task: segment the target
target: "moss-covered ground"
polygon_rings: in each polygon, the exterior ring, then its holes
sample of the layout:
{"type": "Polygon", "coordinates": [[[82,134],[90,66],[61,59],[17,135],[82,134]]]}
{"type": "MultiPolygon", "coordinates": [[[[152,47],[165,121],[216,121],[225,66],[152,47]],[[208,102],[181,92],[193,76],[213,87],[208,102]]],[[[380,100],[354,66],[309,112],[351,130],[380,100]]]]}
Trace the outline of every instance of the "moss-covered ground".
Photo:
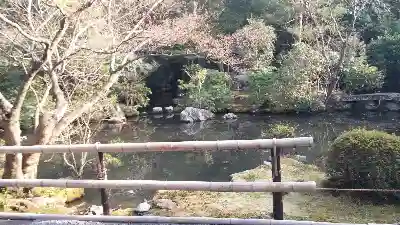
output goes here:
{"type": "MultiPolygon", "coordinates": [[[[376,205],[345,196],[334,197],[329,193],[318,192],[314,193],[290,193],[284,196],[284,205],[285,219],[307,220],[333,222],[362,223],[393,223],[400,219],[400,206],[388,205],[376,205]]],[[[270,218],[272,210],[272,195],[269,193],[253,193],[199,192],[177,191],[159,191],[154,198],[165,198],[173,200],[178,204],[178,208],[169,211],[159,210],[153,212],[158,215],[181,216],[201,216],[251,218],[270,218]]],[[[315,166],[311,165],[307,165],[290,158],[284,158],[281,163],[282,165],[282,175],[283,181],[315,181],[319,183],[325,179],[325,174],[315,166]]],[[[253,169],[231,175],[233,181],[254,181],[271,180],[271,167],[263,165],[253,169]]]]}

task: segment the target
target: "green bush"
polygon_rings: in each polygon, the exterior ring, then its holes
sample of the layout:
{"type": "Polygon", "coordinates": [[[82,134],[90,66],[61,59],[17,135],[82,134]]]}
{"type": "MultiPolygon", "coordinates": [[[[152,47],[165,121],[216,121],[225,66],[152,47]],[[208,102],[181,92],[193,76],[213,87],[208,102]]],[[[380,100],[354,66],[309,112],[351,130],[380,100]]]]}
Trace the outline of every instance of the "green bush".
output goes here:
{"type": "Polygon", "coordinates": [[[229,78],[227,74],[213,70],[209,70],[202,68],[197,65],[193,65],[186,69],[190,77],[190,82],[184,82],[183,80],[179,80],[180,86],[179,84],[180,89],[184,90],[186,94],[183,104],[184,107],[189,106],[206,109],[216,112],[221,111],[228,108],[233,99],[232,97],[233,95],[230,86],[229,78]]]}
{"type": "Polygon", "coordinates": [[[333,181],[336,187],[349,188],[381,188],[385,189],[398,188],[400,184],[400,137],[383,132],[374,130],[370,131],[362,129],[356,129],[342,134],[334,141],[327,157],[327,173],[330,178],[329,180],[333,181]]]}
{"type": "Polygon", "coordinates": [[[295,135],[296,127],[288,124],[275,124],[262,133],[262,137],[265,138],[291,138],[295,137],[295,135]]]}
{"type": "Polygon", "coordinates": [[[377,67],[369,65],[364,57],[354,57],[353,59],[346,63],[345,67],[343,70],[343,85],[342,89],[348,93],[370,93],[374,92],[382,87],[384,78],[383,73],[379,71],[377,67]]]}

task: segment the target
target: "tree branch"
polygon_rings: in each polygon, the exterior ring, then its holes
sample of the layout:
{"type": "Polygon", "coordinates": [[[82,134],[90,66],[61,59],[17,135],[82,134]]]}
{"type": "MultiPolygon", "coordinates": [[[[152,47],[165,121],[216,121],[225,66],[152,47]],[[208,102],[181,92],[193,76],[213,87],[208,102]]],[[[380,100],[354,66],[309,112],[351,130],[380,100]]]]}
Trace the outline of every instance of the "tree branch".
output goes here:
{"type": "Polygon", "coordinates": [[[50,41],[46,39],[37,37],[35,37],[27,33],[22,29],[20,25],[16,23],[11,21],[5,17],[1,12],[0,14],[0,20],[1,20],[7,24],[13,27],[19,31],[19,33],[29,40],[41,43],[48,45],[49,45],[50,41]]]}
{"type": "Polygon", "coordinates": [[[35,31],[35,29],[33,25],[32,18],[32,1],[34,0],[28,0],[27,12],[28,22],[30,27],[32,31],[35,31]]]}
{"type": "Polygon", "coordinates": [[[106,84],[99,90],[97,92],[94,96],[89,99],[92,99],[88,102],[84,104],[79,106],[74,110],[65,115],[56,126],[55,130],[55,134],[53,133],[54,136],[58,136],[59,132],[61,131],[80,116],[84,113],[86,112],[95,104],[101,99],[107,95],[110,89],[113,85],[113,84],[117,82],[119,77],[119,73],[113,73],[109,78],[106,84]]]}
{"type": "Polygon", "coordinates": [[[164,1],[165,0],[159,0],[152,5],[152,6],[147,12],[138,22],[132,30],[128,34],[121,43],[123,43],[129,40],[134,33],[138,30],[139,26],[141,26],[149,15],[153,12],[156,7],[164,1]]]}
{"type": "MultiPolygon", "coordinates": [[[[27,78],[25,82],[21,87],[18,94],[16,103],[13,108],[11,118],[13,120],[18,120],[20,116],[22,107],[28,91],[35,77],[46,63],[48,62],[51,70],[51,57],[56,48],[58,44],[61,40],[64,35],[66,30],[68,27],[68,20],[65,18],[63,18],[60,23],[60,28],[57,32],[51,44],[47,48],[45,53],[43,56],[41,64],[38,66],[33,65],[31,70],[27,75],[26,73],[27,78]]],[[[53,93],[56,97],[57,111],[64,112],[67,110],[62,107],[65,105],[65,100],[63,94],[59,88],[58,82],[57,78],[54,78],[55,73],[52,71],[50,71],[51,78],[54,91],[53,93]],[[60,95],[61,92],[61,97],[60,95]]]]}
{"type": "Polygon", "coordinates": [[[16,103],[12,109],[11,114],[11,119],[14,120],[19,120],[19,119],[21,112],[22,107],[28,91],[37,73],[39,72],[40,68],[39,69],[35,69],[28,74],[26,74],[27,78],[24,83],[19,90],[17,98],[16,103]]]}
{"type": "Polygon", "coordinates": [[[40,113],[41,112],[43,111],[43,107],[45,104],[49,95],[50,91],[52,87],[52,85],[50,84],[48,85],[47,86],[45,92],[43,95],[41,100],[39,100],[39,97],[36,91],[32,88],[31,89],[35,96],[36,97],[37,105],[35,113],[34,121],[34,132],[36,133],[38,125],[39,125],[39,121],[40,113]]]}

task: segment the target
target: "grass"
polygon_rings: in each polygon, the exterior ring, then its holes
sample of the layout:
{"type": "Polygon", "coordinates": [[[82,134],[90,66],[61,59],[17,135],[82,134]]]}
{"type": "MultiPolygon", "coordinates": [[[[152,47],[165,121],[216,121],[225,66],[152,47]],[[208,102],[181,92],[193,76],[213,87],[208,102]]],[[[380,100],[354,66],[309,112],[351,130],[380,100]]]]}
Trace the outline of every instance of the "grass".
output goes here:
{"type": "MultiPolygon", "coordinates": [[[[360,202],[359,200],[345,196],[335,197],[327,193],[316,192],[308,194],[298,193],[290,193],[284,196],[284,205],[285,219],[307,220],[331,222],[362,223],[393,223],[399,219],[400,211],[400,206],[388,205],[375,205],[371,203],[360,202]]],[[[208,216],[225,218],[229,217],[246,218],[269,218],[272,211],[272,195],[269,193],[234,193],[171,191],[160,191],[154,198],[167,198],[175,201],[178,205],[178,209],[172,212],[166,212],[167,215],[180,216],[208,216]]],[[[298,180],[322,182],[326,175],[315,166],[311,165],[307,165],[290,158],[283,158],[281,163],[282,165],[282,175],[283,181],[294,181],[298,180]]],[[[262,165],[254,169],[232,174],[232,181],[256,181],[271,180],[271,167],[262,165]]],[[[159,211],[157,215],[163,215],[159,211]]]]}

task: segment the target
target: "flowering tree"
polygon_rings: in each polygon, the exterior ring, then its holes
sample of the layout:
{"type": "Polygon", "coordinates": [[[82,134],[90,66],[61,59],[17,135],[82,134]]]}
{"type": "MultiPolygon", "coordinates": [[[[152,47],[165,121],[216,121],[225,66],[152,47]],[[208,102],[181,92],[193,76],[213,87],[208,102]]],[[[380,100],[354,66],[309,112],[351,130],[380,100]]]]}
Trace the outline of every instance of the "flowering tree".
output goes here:
{"type": "Polygon", "coordinates": [[[273,28],[265,25],[262,20],[249,20],[249,24],[238,30],[232,34],[225,35],[217,33],[209,20],[211,16],[206,13],[202,14],[186,14],[181,17],[167,20],[156,28],[152,30],[156,46],[167,46],[172,47],[177,44],[183,45],[195,52],[204,54],[208,57],[226,64],[236,69],[252,69],[260,67],[271,62],[273,58],[274,45],[276,38],[273,28]]]}

